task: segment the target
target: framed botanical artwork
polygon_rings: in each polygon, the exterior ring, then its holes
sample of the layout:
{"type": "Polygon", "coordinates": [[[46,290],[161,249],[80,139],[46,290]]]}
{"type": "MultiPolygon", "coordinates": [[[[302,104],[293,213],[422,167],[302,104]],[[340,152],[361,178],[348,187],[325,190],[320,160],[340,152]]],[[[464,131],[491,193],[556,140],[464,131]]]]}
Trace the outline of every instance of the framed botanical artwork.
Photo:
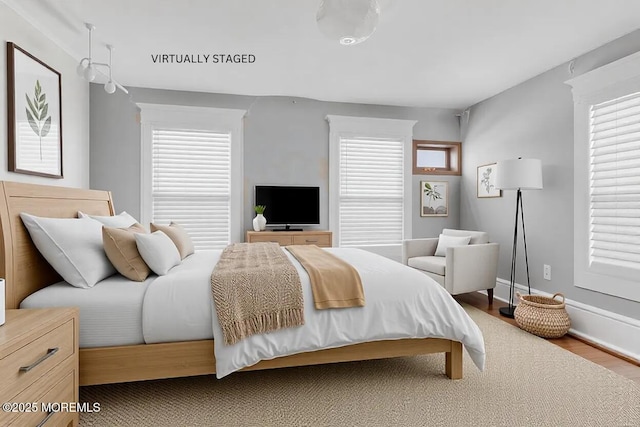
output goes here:
{"type": "Polygon", "coordinates": [[[423,217],[444,217],[448,216],[448,182],[442,181],[420,181],[421,203],[421,208],[420,215],[423,217]]]}
{"type": "Polygon", "coordinates": [[[7,42],[8,138],[8,161],[9,171],[54,178],[62,178],[62,131],[61,74],[37,58],[11,42],[7,42]]]}
{"type": "Polygon", "coordinates": [[[496,188],[495,184],[496,176],[496,163],[482,165],[477,167],[477,198],[490,198],[501,197],[501,190],[496,188]]]}

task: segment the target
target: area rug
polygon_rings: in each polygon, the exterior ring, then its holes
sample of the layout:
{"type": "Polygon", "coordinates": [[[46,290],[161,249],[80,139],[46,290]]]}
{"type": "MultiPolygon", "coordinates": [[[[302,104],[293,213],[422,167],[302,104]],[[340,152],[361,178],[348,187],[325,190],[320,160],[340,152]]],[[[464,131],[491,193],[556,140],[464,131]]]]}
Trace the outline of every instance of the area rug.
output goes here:
{"type": "Polygon", "coordinates": [[[79,426],[406,426],[640,426],[640,386],[606,369],[469,306],[464,307],[484,333],[487,352],[487,365],[484,372],[479,372],[465,353],[464,378],[453,382],[444,376],[444,355],[434,355],[329,365],[237,373],[220,380],[207,376],[111,385],[81,387],[81,401],[101,404],[100,412],[81,414],[79,426]]]}

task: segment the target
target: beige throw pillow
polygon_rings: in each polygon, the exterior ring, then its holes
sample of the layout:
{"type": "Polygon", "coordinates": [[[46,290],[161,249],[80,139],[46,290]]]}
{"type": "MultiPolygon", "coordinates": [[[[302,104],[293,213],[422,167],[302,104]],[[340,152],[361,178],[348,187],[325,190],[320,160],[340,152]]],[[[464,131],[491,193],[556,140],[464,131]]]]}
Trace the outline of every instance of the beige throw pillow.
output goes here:
{"type": "Polygon", "coordinates": [[[142,225],[136,223],[128,228],[117,228],[102,226],[103,244],[105,253],[115,268],[120,274],[129,279],[135,281],[144,281],[150,273],[150,269],[141,257],[136,244],[135,233],[147,233],[142,225]]]}
{"type": "Polygon", "coordinates": [[[180,254],[181,260],[194,253],[194,246],[192,240],[182,226],[172,221],[169,226],[152,224],[150,226],[152,233],[156,231],[161,231],[167,235],[173,242],[176,246],[180,254]]]}

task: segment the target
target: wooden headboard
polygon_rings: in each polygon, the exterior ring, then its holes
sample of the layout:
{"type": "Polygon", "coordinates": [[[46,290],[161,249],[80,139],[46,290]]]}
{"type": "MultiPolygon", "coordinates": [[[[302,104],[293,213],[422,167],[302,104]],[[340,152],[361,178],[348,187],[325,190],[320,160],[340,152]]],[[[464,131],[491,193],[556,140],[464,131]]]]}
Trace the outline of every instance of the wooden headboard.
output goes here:
{"type": "Polygon", "coordinates": [[[43,217],[76,218],[78,210],[95,215],[114,215],[114,210],[110,192],[106,191],[91,190],[0,181],[0,276],[6,279],[6,308],[17,308],[22,300],[37,290],[61,280],[59,276],[37,250],[19,216],[23,212],[43,217]]]}

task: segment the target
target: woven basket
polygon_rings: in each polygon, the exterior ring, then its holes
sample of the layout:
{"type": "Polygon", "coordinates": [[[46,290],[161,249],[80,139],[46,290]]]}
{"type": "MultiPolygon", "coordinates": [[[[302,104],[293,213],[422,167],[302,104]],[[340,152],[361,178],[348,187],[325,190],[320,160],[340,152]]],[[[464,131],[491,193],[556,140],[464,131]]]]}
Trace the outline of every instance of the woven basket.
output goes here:
{"type": "Polygon", "coordinates": [[[559,338],[566,334],[570,328],[570,319],[565,308],[565,296],[561,293],[556,293],[551,298],[537,295],[523,295],[516,293],[521,302],[516,308],[514,316],[516,322],[521,329],[544,338],[559,338]],[[558,295],[562,298],[562,302],[555,300],[558,295]]]}

